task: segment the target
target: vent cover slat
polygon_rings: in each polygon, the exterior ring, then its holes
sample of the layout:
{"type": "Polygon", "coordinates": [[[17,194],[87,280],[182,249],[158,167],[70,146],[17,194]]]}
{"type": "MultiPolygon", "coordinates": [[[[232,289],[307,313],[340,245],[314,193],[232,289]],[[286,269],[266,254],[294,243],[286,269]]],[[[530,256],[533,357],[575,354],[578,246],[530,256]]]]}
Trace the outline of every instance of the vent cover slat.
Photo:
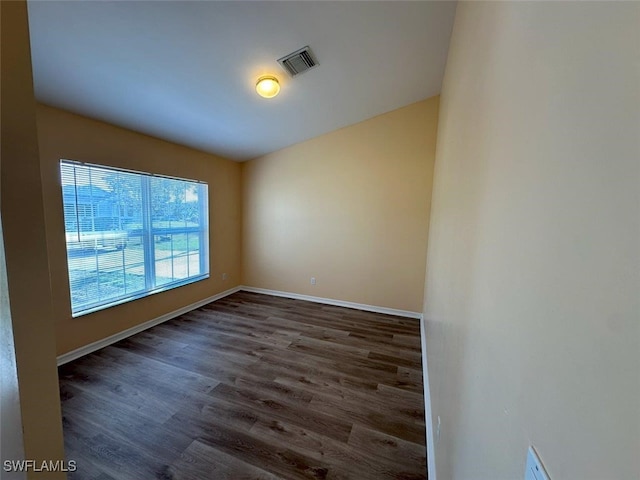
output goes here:
{"type": "Polygon", "coordinates": [[[292,78],[318,65],[318,63],[314,57],[309,47],[307,46],[277,60],[292,78]]]}

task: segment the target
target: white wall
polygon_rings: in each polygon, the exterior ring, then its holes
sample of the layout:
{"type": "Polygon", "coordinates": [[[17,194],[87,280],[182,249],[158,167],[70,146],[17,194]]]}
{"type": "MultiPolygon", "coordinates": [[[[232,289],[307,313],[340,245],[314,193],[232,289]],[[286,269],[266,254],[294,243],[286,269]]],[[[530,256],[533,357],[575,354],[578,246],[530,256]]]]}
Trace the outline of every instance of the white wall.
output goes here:
{"type": "Polygon", "coordinates": [[[464,2],[458,7],[441,100],[428,255],[425,304],[430,380],[434,418],[442,417],[442,434],[436,448],[438,479],[511,480],[522,478],[527,445],[535,444],[553,480],[633,480],[640,476],[640,3],[534,2],[464,2]]]}
{"type": "Polygon", "coordinates": [[[242,164],[243,203],[243,285],[415,312],[421,311],[424,291],[424,272],[438,116],[438,97],[433,97],[312,139],[242,164]],[[316,278],[316,285],[310,285],[310,277],[316,278]]]}

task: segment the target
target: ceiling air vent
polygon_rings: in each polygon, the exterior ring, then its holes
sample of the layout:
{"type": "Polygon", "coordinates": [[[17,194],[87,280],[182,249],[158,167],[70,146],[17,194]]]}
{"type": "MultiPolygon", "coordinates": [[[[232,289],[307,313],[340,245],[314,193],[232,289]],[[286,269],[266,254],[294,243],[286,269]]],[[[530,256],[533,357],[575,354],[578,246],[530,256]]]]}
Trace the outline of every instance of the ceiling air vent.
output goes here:
{"type": "Polygon", "coordinates": [[[314,57],[308,45],[294,52],[277,60],[285,70],[289,73],[291,77],[295,77],[300,74],[318,65],[318,63],[314,57]]]}

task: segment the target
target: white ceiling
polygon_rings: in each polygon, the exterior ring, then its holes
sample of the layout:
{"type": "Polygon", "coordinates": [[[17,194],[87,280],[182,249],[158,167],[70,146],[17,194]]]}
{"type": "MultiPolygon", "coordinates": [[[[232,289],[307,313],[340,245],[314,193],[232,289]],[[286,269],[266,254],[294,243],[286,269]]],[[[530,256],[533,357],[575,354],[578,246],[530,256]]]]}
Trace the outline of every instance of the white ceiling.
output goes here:
{"type": "Polygon", "coordinates": [[[248,1],[198,2],[174,1],[157,2],[109,1],[30,1],[28,5],[36,97],[39,101],[123,127],[236,160],[247,160],[440,93],[456,2],[342,1],[252,2],[248,1]],[[275,60],[307,44],[311,47],[320,65],[291,80],[275,60]],[[257,77],[270,72],[281,80],[281,94],[270,101],[257,96],[254,89],[257,77]]]}

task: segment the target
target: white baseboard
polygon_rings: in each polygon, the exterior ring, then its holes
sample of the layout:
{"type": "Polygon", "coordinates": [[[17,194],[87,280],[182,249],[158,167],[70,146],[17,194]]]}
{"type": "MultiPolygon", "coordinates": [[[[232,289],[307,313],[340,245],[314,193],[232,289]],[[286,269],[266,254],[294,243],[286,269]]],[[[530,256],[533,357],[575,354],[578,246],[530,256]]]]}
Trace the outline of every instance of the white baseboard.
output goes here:
{"type": "Polygon", "coordinates": [[[390,308],[357,303],[345,301],[326,298],[281,291],[245,286],[241,286],[239,290],[250,292],[308,301],[318,303],[355,309],[378,313],[398,316],[417,319],[421,319],[421,313],[410,311],[390,308]]]}
{"type": "Polygon", "coordinates": [[[57,357],[57,366],[62,365],[147,329],[212,302],[242,290],[250,292],[303,300],[330,305],[356,309],[404,317],[420,319],[422,314],[416,312],[369,305],[325,298],[245,286],[238,286],[204,299],[135,326],[61,355],[57,357]]]}
{"type": "Polygon", "coordinates": [[[241,290],[241,286],[237,286],[181,308],[168,313],[112,335],[61,355],[57,357],[57,365],[59,366],[69,362],[133,335],[176,317],[241,290]]]}
{"type": "Polygon", "coordinates": [[[431,399],[427,363],[426,340],[426,331],[424,315],[420,315],[421,346],[423,377],[423,385],[425,408],[426,442],[427,467],[428,473],[427,478],[430,480],[436,480],[435,450],[432,409],[431,406],[431,399]]]}

